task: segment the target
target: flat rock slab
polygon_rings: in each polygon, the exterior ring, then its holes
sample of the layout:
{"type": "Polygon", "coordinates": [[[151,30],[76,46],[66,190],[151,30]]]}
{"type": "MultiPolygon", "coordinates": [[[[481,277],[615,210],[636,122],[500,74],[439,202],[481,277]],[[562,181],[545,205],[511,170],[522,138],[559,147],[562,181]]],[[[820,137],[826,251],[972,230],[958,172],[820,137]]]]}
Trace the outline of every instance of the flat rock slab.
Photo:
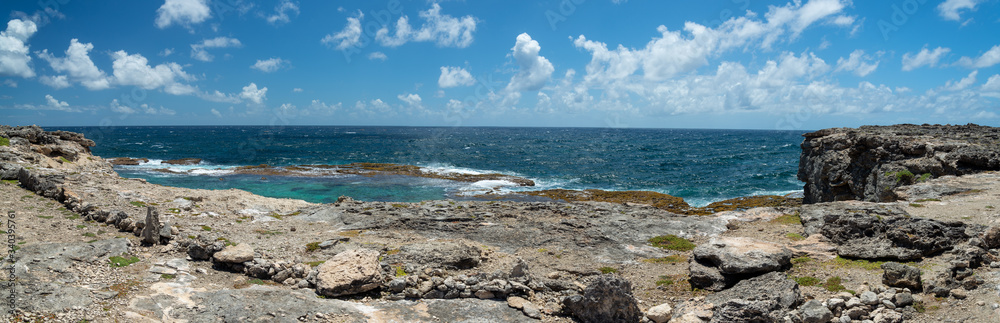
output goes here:
{"type": "Polygon", "coordinates": [[[743,237],[726,237],[714,239],[709,243],[697,247],[693,252],[695,259],[704,264],[710,264],[718,268],[722,274],[747,274],[767,272],[777,270],[789,264],[793,253],[782,245],[743,237]]]}
{"type": "Polygon", "coordinates": [[[109,257],[122,255],[128,251],[129,240],[124,238],[103,240],[90,243],[81,242],[73,243],[50,243],[26,245],[15,253],[15,261],[19,270],[24,269],[29,272],[37,270],[62,272],[66,270],[75,262],[97,263],[102,261],[107,262],[109,257]]]}
{"type": "Polygon", "coordinates": [[[377,288],[382,284],[383,277],[379,260],[380,253],[372,250],[364,249],[354,249],[339,253],[319,266],[316,281],[317,293],[331,297],[361,293],[377,288]]]}
{"type": "Polygon", "coordinates": [[[242,243],[234,246],[228,246],[213,255],[216,262],[229,263],[242,263],[254,260],[254,249],[248,244],[242,243]]]}

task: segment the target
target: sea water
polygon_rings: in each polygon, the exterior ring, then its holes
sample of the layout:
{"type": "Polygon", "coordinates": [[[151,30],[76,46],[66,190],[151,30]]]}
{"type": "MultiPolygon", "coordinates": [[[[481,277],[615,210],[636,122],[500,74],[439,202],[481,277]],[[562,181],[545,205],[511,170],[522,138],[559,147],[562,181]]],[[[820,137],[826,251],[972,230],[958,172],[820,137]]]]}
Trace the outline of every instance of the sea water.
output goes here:
{"type": "Polygon", "coordinates": [[[161,185],[206,189],[240,189],[269,197],[292,198],[328,204],[343,194],[359,200],[412,202],[441,199],[475,199],[477,195],[488,193],[514,196],[521,191],[551,189],[649,190],[677,196],[696,206],[740,196],[799,193],[803,185],[796,178],[802,131],[579,128],[405,127],[313,126],[130,126],[126,127],[63,127],[58,129],[83,133],[97,143],[92,153],[105,158],[118,157],[146,158],[151,160],[138,166],[115,166],[122,177],[139,178],[161,185]],[[267,164],[273,166],[308,165],[339,165],[356,162],[390,163],[422,166],[428,172],[498,173],[529,178],[537,184],[531,188],[496,181],[470,183],[397,175],[373,176],[350,175],[300,176],[267,176],[234,174],[231,169],[238,166],[267,164]],[[201,158],[202,164],[186,166],[165,165],[161,161],[180,158],[201,158]]]}

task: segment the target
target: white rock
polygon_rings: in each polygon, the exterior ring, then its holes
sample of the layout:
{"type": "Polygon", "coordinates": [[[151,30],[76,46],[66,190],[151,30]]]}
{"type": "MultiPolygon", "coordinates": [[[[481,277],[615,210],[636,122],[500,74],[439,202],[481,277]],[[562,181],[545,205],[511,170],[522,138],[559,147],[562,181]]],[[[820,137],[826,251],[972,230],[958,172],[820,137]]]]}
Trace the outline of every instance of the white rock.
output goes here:
{"type": "Polygon", "coordinates": [[[646,312],[646,317],[654,322],[659,323],[663,323],[669,321],[671,317],[673,309],[669,303],[665,303],[658,305],[651,308],[646,312]]]}

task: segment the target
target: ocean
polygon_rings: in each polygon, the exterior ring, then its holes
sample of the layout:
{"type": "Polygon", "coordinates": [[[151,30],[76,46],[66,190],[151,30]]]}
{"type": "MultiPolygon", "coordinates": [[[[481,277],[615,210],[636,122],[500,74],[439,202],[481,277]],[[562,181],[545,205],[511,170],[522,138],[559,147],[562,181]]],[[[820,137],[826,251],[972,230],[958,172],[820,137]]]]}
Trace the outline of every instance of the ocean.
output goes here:
{"type": "Polygon", "coordinates": [[[129,126],[125,127],[61,127],[57,129],[83,133],[97,143],[92,152],[101,157],[149,158],[150,162],[135,166],[115,166],[116,171],[123,177],[144,179],[152,183],[170,186],[205,189],[241,189],[265,196],[329,203],[344,194],[358,200],[412,202],[443,199],[468,200],[488,191],[515,197],[520,191],[554,189],[649,190],[681,197],[694,206],[735,197],[755,195],[783,195],[802,191],[802,183],[796,179],[802,131],[648,129],[572,128],[408,127],[310,126],[129,126]],[[491,181],[471,183],[396,175],[366,176],[344,174],[314,177],[258,176],[232,173],[233,167],[265,164],[273,166],[308,165],[341,165],[355,162],[391,163],[421,166],[432,172],[497,173],[523,177],[535,181],[535,187],[520,187],[491,181]],[[202,164],[187,166],[165,165],[161,161],[180,158],[201,158],[202,164]]]}

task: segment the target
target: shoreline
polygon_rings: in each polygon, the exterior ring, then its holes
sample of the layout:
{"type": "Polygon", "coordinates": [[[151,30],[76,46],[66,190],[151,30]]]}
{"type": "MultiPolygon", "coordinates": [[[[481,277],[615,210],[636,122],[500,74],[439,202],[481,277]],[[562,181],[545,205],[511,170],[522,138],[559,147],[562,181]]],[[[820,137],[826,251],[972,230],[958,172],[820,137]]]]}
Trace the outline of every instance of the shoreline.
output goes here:
{"type": "MultiPolygon", "coordinates": [[[[992,304],[1000,301],[992,287],[1000,280],[989,259],[997,254],[987,228],[1000,225],[987,206],[1000,206],[1000,174],[986,172],[958,177],[941,176],[897,189],[902,201],[879,203],[850,201],[802,205],[760,205],[701,215],[684,215],[630,201],[511,202],[507,201],[429,201],[422,203],[363,202],[344,197],[332,205],[268,198],[237,190],[212,191],[161,186],[119,177],[108,163],[65,140],[60,144],[17,151],[29,168],[17,183],[50,197],[44,198],[6,183],[0,186],[24,220],[19,278],[25,286],[54,281],[43,268],[56,268],[84,283],[58,283],[62,302],[90,300],[57,310],[21,309],[24,318],[58,314],[57,321],[101,321],[174,318],[265,317],[271,312],[312,321],[377,321],[381,318],[420,321],[433,316],[450,320],[486,316],[498,321],[568,322],[596,316],[583,305],[592,294],[615,295],[623,314],[647,317],[666,303],[675,322],[695,322],[740,313],[732,302],[757,292],[740,281],[762,281],[795,286],[790,307],[777,308],[770,315],[806,315],[805,308],[821,303],[832,313],[846,313],[849,308],[832,306],[838,294],[805,278],[829,281],[835,277],[856,294],[842,300],[845,304],[869,290],[880,300],[906,294],[918,300],[923,313],[910,304],[896,310],[870,305],[861,317],[907,316],[906,322],[934,322],[965,314],[974,320],[1000,318],[992,304]],[[868,268],[879,259],[852,256],[854,239],[829,230],[854,225],[858,214],[878,214],[878,221],[892,221],[901,227],[937,221],[938,217],[965,228],[962,238],[928,235],[951,250],[982,249],[984,253],[966,262],[981,282],[966,292],[947,289],[942,300],[930,290],[921,292],[885,286],[879,271],[868,268]],[[116,252],[123,250],[114,241],[126,240],[125,254],[138,262],[118,268],[107,266],[108,253],[93,259],[69,259],[54,250],[91,241],[116,252]],[[152,207],[167,230],[156,230],[156,244],[143,244],[144,233],[133,234],[152,207]],[[329,277],[338,264],[363,264],[372,270],[359,277],[329,277]],[[374,289],[348,291],[330,284],[346,279],[374,289]],[[748,264],[743,249],[751,246],[767,255],[748,264]],[[89,282],[96,272],[106,272],[117,280],[100,283],[89,282]],[[660,243],[677,238],[691,242],[693,250],[660,243]],[[308,299],[313,309],[288,304],[288,299],[308,299]],[[257,303],[250,311],[218,302],[236,298],[238,307],[257,303]],[[211,311],[184,302],[194,298],[210,304],[211,311]],[[744,263],[741,274],[734,274],[727,262],[744,263]],[[627,283],[628,289],[607,287],[614,281],[627,283]],[[964,240],[978,238],[982,248],[964,240]],[[465,307],[464,314],[447,310],[465,307]],[[355,254],[358,260],[342,259],[355,254]],[[72,245],[49,245],[55,241],[72,245]]],[[[950,251],[917,252],[919,259],[908,264],[925,270],[926,283],[936,282],[934,275],[956,273],[953,264],[961,254],[950,251]]],[[[37,299],[50,301],[54,298],[24,289],[18,306],[27,306],[37,299]]],[[[12,169],[4,165],[0,174],[6,177],[12,169]]]]}

